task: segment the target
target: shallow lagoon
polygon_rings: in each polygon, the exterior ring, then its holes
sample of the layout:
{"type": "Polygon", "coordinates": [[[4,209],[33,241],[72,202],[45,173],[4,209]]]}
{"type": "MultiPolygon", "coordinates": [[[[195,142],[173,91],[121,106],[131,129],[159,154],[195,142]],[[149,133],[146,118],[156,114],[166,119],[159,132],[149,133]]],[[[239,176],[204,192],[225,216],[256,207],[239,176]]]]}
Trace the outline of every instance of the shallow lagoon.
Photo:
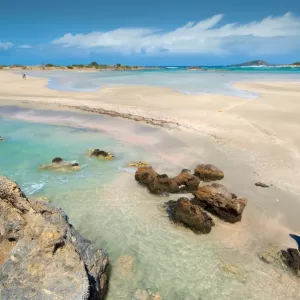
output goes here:
{"type": "MultiPolygon", "coordinates": [[[[68,215],[71,223],[97,246],[105,248],[111,254],[112,272],[108,300],[119,299],[131,299],[137,289],[148,289],[155,292],[159,291],[163,299],[205,300],[216,299],[299,299],[299,282],[287,272],[265,264],[258,259],[257,254],[262,240],[254,236],[253,227],[258,232],[266,230],[262,223],[253,226],[251,214],[255,212],[253,206],[247,206],[242,224],[229,225],[219,221],[210,235],[196,235],[186,229],[171,224],[161,206],[168,198],[151,196],[133,181],[133,170],[127,169],[126,164],[134,160],[146,160],[163,171],[180,170],[182,165],[173,164],[169,157],[179,155],[177,149],[181,152],[184,147],[171,137],[164,136],[165,141],[161,141],[162,136],[157,129],[135,125],[131,128],[133,135],[125,137],[117,130],[110,137],[107,133],[120,125],[116,120],[110,123],[112,119],[90,116],[90,123],[100,123],[96,130],[81,128],[33,123],[12,119],[0,119],[1,134],[6,140],[0,144],[0,173],[17,181],[28,196],[45,196],[56,205],[62,207],[68,215]],[[50,162],[54,156],[60,156],[67,160],[76,160],[83,168],[78,172],[63,174],[38,170],[40,164],[50,162]],[[84,153],[89,148],[100,148],[113,152],[117,158],[112,161],[100,161],[88,158],[84,153]],[[121,276],[116,262],[121,255],[131,255],[134,261],[132,272],[121,276]],[[231,264],[238,266],[240,273],[236,275],[224,271],[222,265],[231,264]],[[154,136],[158,137],[143,146],[138,145],[138,136],[154,136]],[[167,148],[165,144],[172,145],[174,149],[167,148]]],[[[49,116],[53,119],[63,113],[25,112],[32,117],[44,117],[44,123],[49,116]]],[[[253,201],[255,193],[248,195],[241,177],[238,191],[253,201]]],[[[208,158],[200,149],[193,159],[199,160],[208,158]]],[[[188,160],[189,154],[188,148],[183,158],[189,168],[194,162],[188,160]]],[[[76,120],[76,114],[69,113],[69,122],[76,120]]],[[[264,191],[259,191],[258,201],[262,200],[264,191]]],[[[18,111],[14,108],[14,114],[24,115],[24,111],[18,111]]],[[[237,175],[231,174],[228,167],[229,179],[237,175]]],[[[220,164],[224,157],[219,153],[220,164]]],[[[243,168],[245,175],[248,170],[243,168]]]]}

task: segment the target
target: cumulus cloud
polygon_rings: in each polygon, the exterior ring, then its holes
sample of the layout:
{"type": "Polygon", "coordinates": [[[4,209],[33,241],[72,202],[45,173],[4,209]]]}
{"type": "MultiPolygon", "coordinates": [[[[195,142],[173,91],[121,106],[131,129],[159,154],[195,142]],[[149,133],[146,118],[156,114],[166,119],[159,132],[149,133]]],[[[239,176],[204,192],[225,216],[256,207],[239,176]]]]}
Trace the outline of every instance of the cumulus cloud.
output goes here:
{"type": "Polygon", "coordinates": [[[24,49],[28,49],[32,48],[32,46],[27,44],[22,44],[24,45],[19,45],[19,48],[24,49]]]}
{"type": "Polygon", "coordinates": [[[13,46],[13,44],[9,42],[1,42],[0,40],[0,49],[5,50],[7,50],[13,46]]]}
{"type": "Polygon", "coordinates": [[[190,22],[183,26],[170,31],[164,31],[159,29],[145,28],[121,28],[105,32],[93,32],[86,34],[74,34],[68,33],[52,42],[53,44],[60,45],[64,47],[72,47],[88,49],[112,51],[124,53],[160,54],[164,53],[177,54],[221,54],[244,53],[248,54],[267,53],[285,53],[289,51],[300,50],[300,18],[288,13],[278,17],[269,16],[259,21],[250,22],[246,24],[232,23],[220,25],[224,15],[216,15],[196,23],[190,22]]]}

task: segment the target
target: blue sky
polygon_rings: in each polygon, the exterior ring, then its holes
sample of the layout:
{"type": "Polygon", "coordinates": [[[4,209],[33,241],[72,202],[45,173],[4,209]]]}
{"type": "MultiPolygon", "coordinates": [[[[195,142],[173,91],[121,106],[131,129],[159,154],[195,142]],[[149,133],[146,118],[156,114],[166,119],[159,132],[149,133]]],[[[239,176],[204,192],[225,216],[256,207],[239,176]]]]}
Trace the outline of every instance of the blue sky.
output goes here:
{"type": "Polygon", "coordinates": [[[275,1],[271,0],[254,0],[250,1],[232,0],[213,0],[209,1],[191,0],[153,0],[149,1],[121,0],[100,1],[94,0],[54,0],[50,1],[40,0],[2,0],[0,4],[0,64],[9,64],[18,63],[27,64],[56,63],[60,64],[97,62],[111,64],[115,63],[149,65],[223,65],[255,59],[263,59],[273,63],[287,63],[300,60],[300,0],[275,1]]]}

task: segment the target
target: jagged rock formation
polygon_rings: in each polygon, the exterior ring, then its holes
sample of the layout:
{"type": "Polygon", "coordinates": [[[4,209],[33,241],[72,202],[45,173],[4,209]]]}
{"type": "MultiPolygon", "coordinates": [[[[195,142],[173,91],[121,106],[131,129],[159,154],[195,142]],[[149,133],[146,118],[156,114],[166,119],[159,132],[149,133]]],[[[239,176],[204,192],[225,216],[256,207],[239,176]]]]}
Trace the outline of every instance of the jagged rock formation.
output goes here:
{"type": "Polygon", "coordinates": [[[168,201],[166,204],[167,210],[169,214],[171,220],[177,223],[180,223],[184,225],[189,228],[196,233],[202,233],[206,234],[210,232],[213,225],[215,225],[211,217],[206,213],[202,211],[198,205],[193,205],[188,198],[180,198],[176,201],[168,201]]]}
{"type": "Polygon", "coordinates": [[[192,201],[192,203],[198,205],[207,211],[217,216],[221,219],[227,222],[233,223],[237,222],[241,220],[243,211],[246,205],[248,200],[245,198],[238,198],[233,194],[231,194],[225,186],[217,183],[213,183],[212,185],[207,185],[199,188],[192,194],[196,197],[192,201]]]}
{"type": "Polygon", "coordinates": [[[150,192],[154,194],[161,195],[170,193],[189,192],[196,190],[199,185],[200,181],[197,177],[191,174],[188,170],[184,169],[179,175],[174,178],[169,178],[167,174],[159,174],[151,167],[141,167],[136,171],[135,176],[136,181],[143,185],[147,187],[150,192]]]}
{"type": "Polygon", "coordinates": [[[74,163],[65,161],[61,158],[59,157],[55,157],[50,164],[45,164],[40,166],[40,169],[50,170],[57,171],[66,172],[71,171],[75,171],[80,170],[80,167],[78,163],[74,163]]]}
{"type": "Polygon", "coordinates": [[[200,180],[205,181],[213,181],[220,180],[224,178],[224,173],[220,170],[214,166],[210,164],[203,164],[197,166],[194,171],[195,176],[197,176],[200,180]]]}
{"type": "Polygon", "coordinates": [[[23,299],[42,300],[64,299],[68,300],[79,299],[100,300],[104,299],[107,290],[109,258],[105,251],[94,248],[89,241],[83,238],[68,221],[67,216],[60,210],[43,201],[39,201],[27,198],[16,183],[0,175],[0,247],[1,251],[0,260],[0,299],[23,299]]]}
{"type": "Polygon", "coordinates": [[[292,248],[288,248],[287,250],[283,250],[281,251],[283,258],[284,263],[290,268],[294,271],[297,276],[300,276],[300,253],[298,249],[292,248]]]}
{"type": "Polygon", "coordinates": [[[93,157],[104,158],[106,160],[110,160],[114,158],[114,155],[105,151],[97,149],[93,149],[95,150],[89,150],[89,155],[93,157]]]}

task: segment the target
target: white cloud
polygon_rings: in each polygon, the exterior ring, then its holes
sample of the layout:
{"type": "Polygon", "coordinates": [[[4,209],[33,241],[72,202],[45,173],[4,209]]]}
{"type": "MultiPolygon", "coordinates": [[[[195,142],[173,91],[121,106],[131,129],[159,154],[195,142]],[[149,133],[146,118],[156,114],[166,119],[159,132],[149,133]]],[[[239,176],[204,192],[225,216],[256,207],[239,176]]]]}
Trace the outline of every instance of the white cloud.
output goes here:
{"type": "Polygon", "coordinates": [[[69,33],[58,39],[51,42],[64,47],[72,47],[88,49],[113,51],[123,53],[144,53],[155,54],[164,52],[176,54],[219,54],[242,53],[252,54],[263,53],[286,53],[290,51],[300,50],[300,18],[288,13],[282,16],[276,17],[269,16],[264,19],[245,24],[231,23],[219,26],[224,15],[216,15],[212,17],[201,21],[197,23],[189,22],[184,26],[171,31],[166,32],[158,29],[144,28],[121,28],[105,32],[93,32],[86,34],[74,34],[69,33]]]}
{"type": "Polygon", "coordinates": [[[0,40],[0,49],[5,50],[7,50],[13,46],[13,44],[9,42],[1,42],[0,40]]]}
{"type": "Polygon", "coordinates": [[[27,44],[23,44],[25,45],[19,45],[19,48],[24,49],[28,49],[32,48],[32,46],[27,44]]]}

